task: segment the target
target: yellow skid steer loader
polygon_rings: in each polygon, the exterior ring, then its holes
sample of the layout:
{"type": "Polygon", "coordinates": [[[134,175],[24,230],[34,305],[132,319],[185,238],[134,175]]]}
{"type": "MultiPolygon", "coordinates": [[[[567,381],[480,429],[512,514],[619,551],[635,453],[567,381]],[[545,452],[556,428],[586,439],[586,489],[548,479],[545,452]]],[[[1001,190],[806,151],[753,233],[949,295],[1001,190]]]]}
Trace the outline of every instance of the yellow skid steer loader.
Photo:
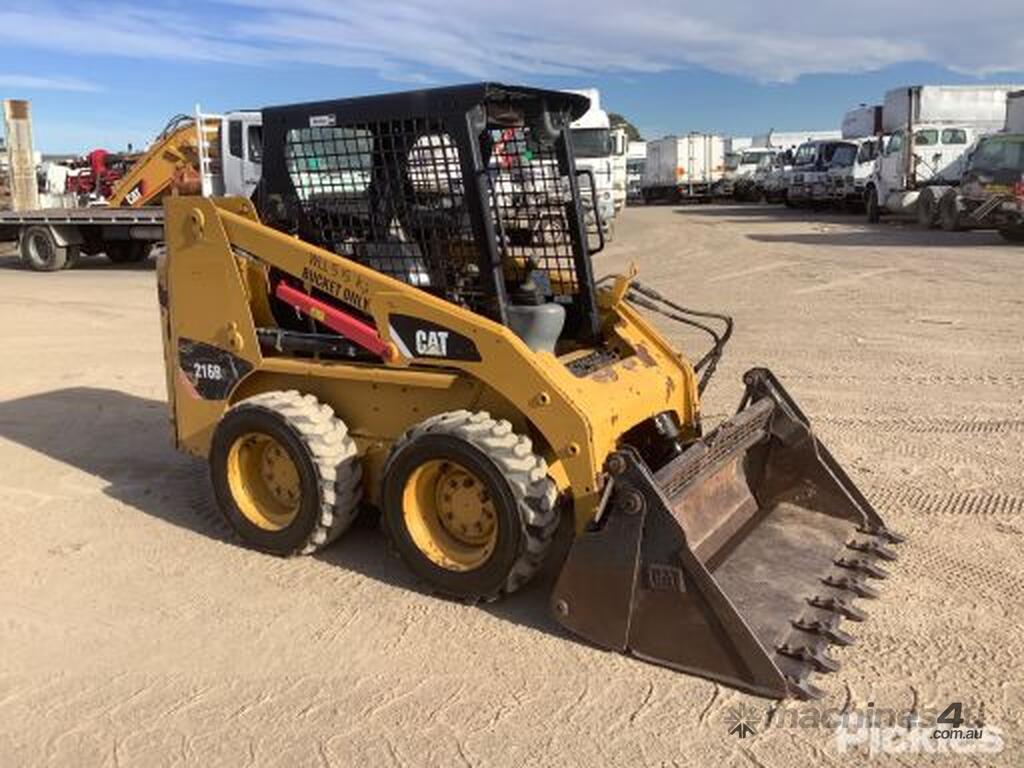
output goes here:
{"type": "Polygon", "coordinates": [[[866,577],[884,577],[879,561],[894,558],[890,545],[899,541],[815,436],[807,420],[770,371],[756,368],[745,375],[746,393],[736,416],[703,435],[698,400],[732,330],[728,317],[686,309],[627,275],[595,282],[586,232],[580,200],[594,181],[575,169],[569,125],[588,108],[585,96],[487,83],[264,109],[264,167],[257,201],[178,196],[165,200],[167,250],[158,267],[171,415],[178,448],[208,459],[214,492],[224,515],[245,543],[280,556],[313,552],[329,544],[349,526],[363,503],[379,508],[386,534],[409,567],[441,594],[486,601],[516,590],[538,570],[563,519],[575,535],[551,598],[556,620],[590,642],[771,697],[818,695],[808,675],[836,669],[826,646],[851,642],[839,621],[863,618],[852,598],[874,596],[866,577]],[[642,307],[708,331],[712,349],[693,365],[641,316],[642,307]]]}

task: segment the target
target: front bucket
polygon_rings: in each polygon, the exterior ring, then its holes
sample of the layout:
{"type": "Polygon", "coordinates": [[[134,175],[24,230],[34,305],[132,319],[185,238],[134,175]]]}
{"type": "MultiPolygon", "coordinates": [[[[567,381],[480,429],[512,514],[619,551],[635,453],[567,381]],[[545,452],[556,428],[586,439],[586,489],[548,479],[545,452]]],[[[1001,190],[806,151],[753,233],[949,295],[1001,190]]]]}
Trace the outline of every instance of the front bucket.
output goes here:
{"type": "Polygon", "coordinates": [[[808,681],[813,672],[834,672],[839,664],[825,652],[830,644],[849,645],[854,639],[839,627],[843,619],[862,621],[865,615],[853,604],[853,598],[876,596],[868,580],[886,576],[880,562],[896,559],[889,545],[900,542],[817,438],[803,414],[768,369],[754,369],[745,374],[746,392],[737,414],[653,475],[634,451],[625,447],[608,458],[611,492],[597,523],[575,539],[557,583],[551,601],[559,623],[593,643],[772,698],[817,698],[822,693],[808,681]]]}

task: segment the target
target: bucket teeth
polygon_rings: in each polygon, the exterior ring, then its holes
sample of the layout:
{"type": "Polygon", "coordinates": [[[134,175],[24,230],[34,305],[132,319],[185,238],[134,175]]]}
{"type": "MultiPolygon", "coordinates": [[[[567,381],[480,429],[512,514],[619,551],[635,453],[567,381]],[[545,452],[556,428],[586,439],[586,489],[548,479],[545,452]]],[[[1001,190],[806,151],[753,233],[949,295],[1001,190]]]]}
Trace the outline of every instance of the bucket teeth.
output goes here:
{"type": "Polygon", "coordinates": [[[901,544],[905,542],[905,537],[886,528],[871,526],[861,526],[857,528],[858,532],[876,537],[882,539],[891,544],[901,544]]]}
{"type": "Polygon", "coordinates": [[[848,646],[854,643],[856,639],[851,635],[837,628],[842,619],[840,615],[835,615],[828,619],[813,619],[802,617],[792,622],[794,627],[803,631],[816,634],[825,638],[831,643],[842,646],[848,646]]]}
{"type": "Polygon", "coordinates": [[[826,673],[838,671],[841,666],[839,662],[820,649],[807,646],[783,643],[775,649],[782,655],[807,663],[816,671],[826,673]]]}
{"type": "Polygon", "coordinates": [[[816,595],[808,599],[808,603],[812,606],[841,615],[853,621],[861,622],[867,619],[867,614],[855,607],[848,601],[836,596],[828,596],[828,597],[816,595]]]}
{"type": "Polygon", "coordinates": [[[812,684],[805,679],[801,679],[791,676],[786,676],[787,685],[791,693],[797,698],[803,700],[816,701],[825,697],[825,692],[812,684]]]}
{"type": "Polygon", "coordinates": [[[889,561],[894,561],[898,559],[896,552],[878,541],[863,541],[853,540],[847,543],[847,547],[852,550],[875,556],[882,560],[889,561]]]}
{"type": "Polygon", "coordinates": [[[844,568],[861,572],[868,576],[878,579],[884,579],[888,577],[888,572],[878,566],[868,558],[856,558],[840,557],[834,561],[835,565],[844,568]]]}
{"type": "Polygon", "coordinates": [[[834,576],[830,575],[822,579],[823,583],[831,587],[851,592],[859,597],[873,599],[878,597],[879,593],[862,580],[852,576],[834,576]]]}

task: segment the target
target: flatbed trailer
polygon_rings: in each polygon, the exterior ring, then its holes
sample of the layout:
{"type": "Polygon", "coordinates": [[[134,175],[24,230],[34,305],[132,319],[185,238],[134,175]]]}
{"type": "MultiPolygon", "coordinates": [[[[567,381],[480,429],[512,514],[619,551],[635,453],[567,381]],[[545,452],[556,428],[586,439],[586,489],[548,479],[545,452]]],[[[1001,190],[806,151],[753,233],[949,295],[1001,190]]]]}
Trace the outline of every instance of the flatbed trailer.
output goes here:
{"type": "Polygon", "coordinates": [[[153,244],[163,240],[163,207],[131,208],[98,206],[83,208],[56,208],[17,212],[0,210],[0,241],[16,241],[19,245],[19,255],[26,267],[39,271],[55,271],[73,266],[80,256],[104,253],[114,263],[138,262],[147,258],[153,244]]]}

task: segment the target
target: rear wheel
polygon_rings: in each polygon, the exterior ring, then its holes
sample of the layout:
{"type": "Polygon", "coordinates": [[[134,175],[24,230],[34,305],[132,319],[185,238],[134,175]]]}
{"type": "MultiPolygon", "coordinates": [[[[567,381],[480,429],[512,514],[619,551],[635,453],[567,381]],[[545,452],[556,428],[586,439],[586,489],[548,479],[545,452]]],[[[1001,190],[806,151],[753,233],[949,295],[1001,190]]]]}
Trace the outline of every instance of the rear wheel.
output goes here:
{"type": "Polygon", "coordinates": [[[556,487],[547,474],[547,463],[533,452],[530,439],[514,433],[508,421],[497,421],[484,412],[473,413],[463,410],[437,415],[412,428],[396,443],[384,472],[383,511],[386,530],[399,555],[417,575],[444,594],[468,600],[489,600],[514,591],[531,578],[544,560],[558,523],[555,505],[556,487]]]}
{"type": "Polygon", "coordinates": [[[955,191],[949,191],[939,200],[939,220],[943,231],[952,232],[964,230],[964,225],[962,219],[959,198],[955,191]]]}
{"type": "Polygon", "coordinates": [[[62,246],[58,242],[50,228],[43,226],[33,226],[28,228],[22,233],[19,245],[20,256],[23,263],[33,270],[50,272],[60,270],[72,265],[77,261],[79,246],[72,244],[62,246]]]}
{"type": "Polygon", "coordinates": [[[263,393],[238,403],[223,416],[214,434],[209,458],[212,483],[218,504],[227,521],[245,542],[259,549],[279,555],[308,554],[328,545],[349,527],[356,516],[361,495],[361,468],[355,444],[342,421],[335,417],[332,409],[311,396],[292,391],[263,393]]]}

